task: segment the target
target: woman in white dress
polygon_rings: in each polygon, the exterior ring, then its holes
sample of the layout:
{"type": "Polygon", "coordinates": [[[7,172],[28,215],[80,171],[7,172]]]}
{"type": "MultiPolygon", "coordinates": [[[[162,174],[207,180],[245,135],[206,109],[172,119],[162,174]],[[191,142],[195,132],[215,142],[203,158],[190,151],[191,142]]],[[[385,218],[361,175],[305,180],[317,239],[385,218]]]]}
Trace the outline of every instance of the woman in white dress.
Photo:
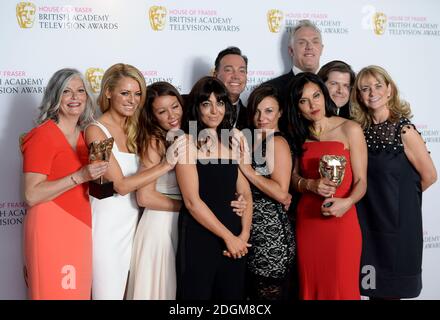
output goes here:
{"type": "MultiPolygon", "coordinates": [[[[166,300],[172,300],[176,298],[176,280],[175,255],[177,250],[178,228],[177,230],[178,213],[182,204],[174,170],[170,170],[154,182],[137,190],[137,201],[140,206],[145,208],[137,229],[133,246],[133,253],[131,263],[127,299],[166,300]]],[[[184,146],[178,143],[184,143],[184,139],[178,139],[170,148],[174,131],[176,137],[181,125],[183,100],[175,87],[166,82],[157,82],[147,87],[147,96],[145,105],[140,114],[139,121],[139,133],[137,139],[138,152],[142,163],[139,171],[150,170],[164,162],[176,163],[176,155],[183,156],[184,146]],[[170,136],[167,142],[167,132],[170,136]]],[[[246,206],[242,196],[236,201],[232,201],[231,205],[237,214],[241,214],[246,206]]]]}
{"type": "Polygon", "coordinates": [[[138,128],[137,119],[146,97],[146,88],[145,81],[139,70],[132,66],[124,64],[116,64],[109,68],[105,73],[102,80],[101,92],[97,100],[103,115],[97,121],[86,129],[86,140],[88,144],[94,141],[101,141],[110,137],[114,137],[114,143],[108,169],[104,177],[113,182],[115,196],[99,200],[90,196],[92,212],[93,258],[92,298],[97,300],[104,299],[112,299],[119,300],[124,298],[128,275],[134,234],[138,219],[138,208],[135,197],[134,191],[153,181],[173,168],[173,166],[165,162],[157,165],[149,170],[138,172],[138,159],[135,139],[138,128]]]}
{"type": "MultiPolygon", "coordinates": [[[[137,229],[134,242],[127,295],[127,299],[175,299],[176,290],[175,259],[175,254],[177,247],[177,228],[178,212],[181,206],[180,193],[176,180],[175,171],[171,170],[152,183],[139,189],[137,193],[137,200],[139,205],[145,208],[137,229]]],[[[183,112],[183,101],[177,90],[170,84],[166,82],[157,82],[147,87],[147,96],[145,106],[140,114],[139,123],[140,132],[137,139],[138,151],[142,161],[141,171],[155,166],[166,161],[166,151],[170,143],[166,139],[167,131],[179,129],[183,112]]]]}

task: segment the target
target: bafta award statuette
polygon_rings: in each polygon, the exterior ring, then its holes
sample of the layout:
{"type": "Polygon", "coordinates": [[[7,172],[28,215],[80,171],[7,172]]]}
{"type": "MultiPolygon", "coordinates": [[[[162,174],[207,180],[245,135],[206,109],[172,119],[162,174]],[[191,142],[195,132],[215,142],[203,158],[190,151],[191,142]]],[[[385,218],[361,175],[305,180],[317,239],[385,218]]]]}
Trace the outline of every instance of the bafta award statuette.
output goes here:
{"type": "MultiPolygon", "coordinates": [[[[337,187],[342,183],[345,173],[346,159],[344,156],[328,155],[323,155],[320,159],[319,166],[319,170],[320,176],[336,183],[337,187]]],[[[332,205],[332,201],[324,205],[325,207],[329,207],[332,205]]]]}
{"type": "MultiPolygon", "coordinates": [[[[100,141],[95,141],[89,144],[89,159],[90,163],[93,163],[101,161],[109,161],[114,141],[113,137],[100,141]]],[[[97,199],[101,199],[113,196],[114,192],[113,185],[113,181],[105,181],[102,175],[99,179],[89,182],[89,194],[97,199]]]]}

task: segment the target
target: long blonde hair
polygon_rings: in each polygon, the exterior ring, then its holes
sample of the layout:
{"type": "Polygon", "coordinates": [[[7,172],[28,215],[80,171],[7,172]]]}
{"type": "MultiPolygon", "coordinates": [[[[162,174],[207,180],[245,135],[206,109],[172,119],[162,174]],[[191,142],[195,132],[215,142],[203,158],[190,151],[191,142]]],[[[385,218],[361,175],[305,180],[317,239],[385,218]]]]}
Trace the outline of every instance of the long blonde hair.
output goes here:
{"type": "Polygon", "coordinates": [[[411,118],[412,116],[409,103],[401,99],[399,95],[399,91],[395,83],[386,70],[379,66],[371,65],[362,69],[358,74],[355,80],[353,89],[350,96],[351,106],[351,111],[350,111],[352,119],[360,124],[364,129],[370,126],[372,122],[372,116],[370,111],[364,103],[361,96],[360,82],[367,76],[371,76],[379,81],[383,81],[386,85],[391,87],[391,92],[388,103],[388,107],[390,112],[389,120],[392,122],[397,122],[401,116],[402,117],[411,118]]]}
{"type": "Polygon", "coordinates": [[[137,153],[136,139],[138,131],[138,119],[142,108],[143,108],[146,97],[146,85],[145,80],[142,74],[138,69],[131,65],[120,63],[118,63],[107,69],[102,78],[101,89],[98,99],[98,104],[102,113],[105,113],[110,107],[110,100],[106,96],[107,91],[113,91],[120,79],[128,77],[138,82],[141,92],[141,97],[139,105],[133,115],[128,118],[124,126],[124,130],[127,136],[127,147],[130,153],[137,153]]]}

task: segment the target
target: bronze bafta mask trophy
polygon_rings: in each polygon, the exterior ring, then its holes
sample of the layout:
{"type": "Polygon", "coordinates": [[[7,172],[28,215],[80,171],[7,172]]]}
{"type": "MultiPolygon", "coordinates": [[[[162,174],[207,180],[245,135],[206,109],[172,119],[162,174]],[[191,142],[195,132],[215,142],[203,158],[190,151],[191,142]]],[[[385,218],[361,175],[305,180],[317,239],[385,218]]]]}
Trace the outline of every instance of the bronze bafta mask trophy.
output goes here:
{"type": "MultiPolygon", "coordinates": [[[[346,159],[344,156],[328,155],[323,155],[320,160],[319,166],[319,170],[320,176],[336,183],[337,187],[342,183],[345,173],[346,159]]],[[[330,207],[332,204],[332,202],[329,202],[323,206],[330,207]]]]}
{"type": "MultiPolygon", "coordinates": [[[[109,161],[114,141],[114,138],[111,137],[102,141],[95,141],[89,144],[89,159],[90,163],[93,163],[103,161],[109,161]]],[[[94,181],[89,181],[89,194],[97,199],[101,199],[113,196],[114,192],[113,185],[113,181],[105,181],[102,175],[100,178],[94,181]]]]}

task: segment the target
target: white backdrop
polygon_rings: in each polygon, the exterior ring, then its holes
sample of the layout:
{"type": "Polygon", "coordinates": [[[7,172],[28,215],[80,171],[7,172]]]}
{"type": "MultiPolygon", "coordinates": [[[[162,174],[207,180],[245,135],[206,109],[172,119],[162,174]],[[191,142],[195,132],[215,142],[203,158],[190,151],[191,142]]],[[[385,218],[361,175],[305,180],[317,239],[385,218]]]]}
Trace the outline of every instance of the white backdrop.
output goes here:
{"type": "MultiPolygon", "coordinates": [[[[301,18],[308,18],[316,22],[323,32],[324,50],[321,60],[322,64],[335,59],[343,60],[351,64],[356,71],[369,64],[378,64],[387,69],[396,81],[404,98],[410,102],[415,115],[413,121],[421,131],[438,169],[440,169],[440,129],[438,120],[440,113],[436,97],[439,68],[437,62],[440,55],[440,2],[436,0],[355,0],[273,1],[233,0],[213,1],[201,0],[169,1],[124,0],[38,0],[27,2],[28,15],[22,20],[18,19],[16,9],[20,1],[4,0],[0,3],[0,217],[0,299],[25,299],[25,286],[22,274],[22,225],[25,209],[21,194],[21,157],[18,146],[19,135],[31,129],[44,88],[53,72],[63,67],[75,67],[83,72],[92,71],[99,76],[107,68],[117,62],[131,63],[142,71],[148,83],[163,80],[171,82],[183,93],[187,93],[198,78],[209,73],[218,52],[230,45],[239,46],[249,59],[249,79],[245,98],[254,86],[287,71],[291,67],[286,48],[287,30],[301,18]],[[150,22],[149,11],[152,6],[162,6],[166,12],[164,25],[155,31],[150,22]],[[268,26],[267,12],[276,8],[282,16],[280,30],[272,32],[268,26]],[[374,32],[373,23],[376,12],[386,19],[383,35],[374,32]]],[[[423,211],[425,247],[423,265],[423,282],[422,299],[440,299],[440,277],[438,273],[440,262],[440,216],[435,204],[435,196],[440,194],[440,182],[424,193],[423,211]]]]}

